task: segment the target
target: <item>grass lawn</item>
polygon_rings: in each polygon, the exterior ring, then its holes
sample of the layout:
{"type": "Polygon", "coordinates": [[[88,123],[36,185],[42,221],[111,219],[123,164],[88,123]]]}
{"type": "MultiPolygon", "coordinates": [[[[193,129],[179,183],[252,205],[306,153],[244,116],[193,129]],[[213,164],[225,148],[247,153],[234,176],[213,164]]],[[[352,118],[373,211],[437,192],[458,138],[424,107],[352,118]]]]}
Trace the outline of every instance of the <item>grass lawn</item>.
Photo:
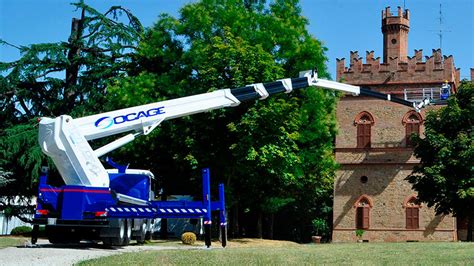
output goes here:
{"type": "Polygon", "coordinates": [[[0,249],[8,247],[16,247],[14,246],[24,245],[25,241],[26,241],[29,239],[25,237],[12,237],[8,236],[2,237],[4,236],[0,237],[0,249]]]}
{"type": "Polygon", "coordinates": [[[301,245],[290,242],[280,241],[267,241],[261,242],[253,240],[242,240],[250,243],[244,243],[240,241],[231,241],[226,249],[219,248],[205,249],[199,246],[195,249],[188,249],[153,251],[148,251],[137,253],[127,253],[115,256],[101,258],[82,262],[80,265],[157,265],[161,264],[170,265],[267,265],[335,264],[376,265],[384,264],[399,265],[415,264],[420,265],[474,265],[474,243],[361,243],[339,244],[325,244],[317,245],[313,244],[301,245]]]}

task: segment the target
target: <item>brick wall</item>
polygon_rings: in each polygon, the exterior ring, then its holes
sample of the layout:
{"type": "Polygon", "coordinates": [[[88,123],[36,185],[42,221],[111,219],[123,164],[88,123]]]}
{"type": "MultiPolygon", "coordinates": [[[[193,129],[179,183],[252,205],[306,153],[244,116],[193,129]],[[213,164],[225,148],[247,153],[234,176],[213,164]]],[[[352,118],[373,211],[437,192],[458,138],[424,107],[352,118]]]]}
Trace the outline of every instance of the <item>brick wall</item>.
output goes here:
{"type": "MultiPolygon", "coordinates": [[[[339,130],[336,140],[336,148],[355,148],[357,143],[357,128],[353,121],[359,113],[365,111],[371,113],[375,121],[372,127],[372,138],[371,140],[373,148],[386,148],[405,147],[405,128],[402,121],[403,117],[413,109],[396,103],[365,97],[360,97],[346,96],[339,101],[337,108],[337,115],[339,130]]],[[[422,111],[421,115],[424,119],[426,111],[422,111]]],[[[421,131],[425,130],[422,124],[421,126],[421,131]]]]}
{"type": "Polygon", "coordinates": [[[370,198],[373,205],[370,209],[370,226],[364,235],[364,239],[374,242],[381,242],[408,241],[412,240],[421,241],[438,240],[451,241],[456,240],[455,218],[448,216],[436,216],[433,210],[422,204],[419,210],[419,229],[406,229],[405,210],[404,203],[415,194],[410,185],[404,178],[410,174],[413,166],[406,164],[344,164],[337,173],[337,179],[334,190],[335,195],[334,199],[333,242],[340,242],[355,241],[356,219],[356,210],[355,205],[360,195],[365,195],[370,198]],[[368,176],[366,183],[361,182],[361,176],[368,176]]]}
{"type": "MultiPolygon", "coordinates": [[[[406,133],[403,121],[404,116],[413,109],[398,104],[381,100],[362,97],[346,96],[339,101],[337,108],[337,116],[339,128],[339,132],[336,138],[336,159],[341,166],[338,171],[334,187],[333,232],[333,242],[340,242],[355,241],[356,211],[355,204],[361,195],[367,195],[372,201],[373,205],[370,212],[370,227],[364,235],[364,239],[372,242],[395,241],[452,241],[457,239],[456,232],[455,219],[451,216],[436,216],[434,210],[422,205],[419,212],[419,230],[407,230],[404,203],[407,198],[416,194],[405,179],[412,171],[412,167],[420,162],[413,154],[413,149],[406,147],[406,133]],[[369,112],[374,120],[371,130],[371,140],[372,144],[370,149],[357,149],[357,128],[353,121],[361,111],[369,112]],[[361,176],[367,176],[368,180],[365,184],[361,182],[361,176]]],[[[430,108],[440,108],[440,106],[432,106],[420,114],[423,119],[430,108]]],[[[421,125],[420,129],[421,134],[425,128],[421,125]]]]}

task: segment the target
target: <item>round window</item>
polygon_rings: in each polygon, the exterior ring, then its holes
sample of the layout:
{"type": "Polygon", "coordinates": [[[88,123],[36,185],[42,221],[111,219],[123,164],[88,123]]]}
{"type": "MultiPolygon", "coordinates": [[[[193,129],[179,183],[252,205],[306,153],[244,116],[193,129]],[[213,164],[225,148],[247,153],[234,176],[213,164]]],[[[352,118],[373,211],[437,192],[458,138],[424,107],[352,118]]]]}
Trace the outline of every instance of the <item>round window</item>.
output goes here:
{"type": "Polygon", "coordinates": [[[391,40],[392,44],[396,44],[397,42],[397,40],[395,39],[393,39],[391,40]]]}
{"type": "Polygon", "coordinates": [[[368,177],[366,176],[361,176],[360,179],[361,183],[367,183],[368,179],[368,177]]]}

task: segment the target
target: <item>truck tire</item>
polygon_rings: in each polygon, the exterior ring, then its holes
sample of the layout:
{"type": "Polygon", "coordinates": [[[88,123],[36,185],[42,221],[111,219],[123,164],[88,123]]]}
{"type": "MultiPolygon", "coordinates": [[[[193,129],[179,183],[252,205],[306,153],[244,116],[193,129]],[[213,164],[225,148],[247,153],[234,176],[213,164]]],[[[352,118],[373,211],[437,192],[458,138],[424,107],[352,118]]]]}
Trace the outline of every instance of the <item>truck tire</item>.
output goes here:
{"type": "Polygon", "coordinates": [[[151,219],[146,219],[146,229],[145,240],[151,240],[152,238],[152,233],[153,235],[152,228],[152,221],[155,221],[151,219]]]}
{"type": "Polygon", "coordinates": [[[132,235],[132,219],[127,219],[123,222],[125,222],[125,232],[124,241],[123,239],[122,245],[125,246],[129,245],[132,235]]]}
{"type": "Polygon", "coordinates": [[[138,234],[136,238],[138,244],[144,244],[145,242],[147,231],[147,222],[148,221],[144,220],[141,225],[140,232],[138,234]]]}
{"type": "Polygon", "coordinates": [[[122,219],[118,219],[117,221],[119,230],[117,235],[113,237],[104,237],[102,240],[104,245],[109,246],[121,246],[124,244],[126,236],[126,220],[122,219]]]}
{"type": "Polygon", "coordinates": [[[66,239],[64,238],[62,237],[64,236],[58,235],[49,235],[48,237],[48,241],[52,244],[63,244],[67,243],[66,239]]]}

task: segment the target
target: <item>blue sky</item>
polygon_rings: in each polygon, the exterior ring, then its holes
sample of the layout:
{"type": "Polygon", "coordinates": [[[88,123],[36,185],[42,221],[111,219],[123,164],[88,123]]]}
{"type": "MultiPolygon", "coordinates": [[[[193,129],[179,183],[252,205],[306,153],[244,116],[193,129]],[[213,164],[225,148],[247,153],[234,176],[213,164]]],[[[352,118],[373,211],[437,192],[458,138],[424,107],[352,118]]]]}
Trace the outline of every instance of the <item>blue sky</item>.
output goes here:
{"type": "MultiPolygon", "coordinates": [[[[454,55],[455,65],[461,68],[461,78],[470,78],[469,68],[474,68],[474,1],[467,0],[311,0],[301,0],[303,15],[309,19],[309,31],[327,46],[328,68],[333,78],[335,78],[336,58],[349,57],[350,50],[358,50],[360,56],[365,56],[365,51],[374,49],[376,57],[382,55],[381,10],[390,5],[394,11],[397,6],[406,6],[411,12],[409,40],[409,55],[414,55],[413,49],[423,49],[424,55],[431,55],[431,50],[439,47],[439,38],[436,32],[440,29],[439,16],[439,5],[442,4],[443,20],[443,27],[446,31],[443,35],[443,55],[454,55]]],[[[16,45],[26,45],[34,43],[51,42],[67,40],[70,30],[71,18],[80,16],[79,12],[75,11],[69,0],[0,0],[0,38],[16,45]]],[[[178,15],[179,8],[192,0],[86,0],[86,3],[101,11],[105,11],[110,5],[120,5],[129,9],[140,19],[144,26],[151,26],[160,13],[169,13],[174,16],[178,15]]],[[[20,54],[14,49],[0,45],[0,61],[11,61],[19,58],[20,54]]]]}

